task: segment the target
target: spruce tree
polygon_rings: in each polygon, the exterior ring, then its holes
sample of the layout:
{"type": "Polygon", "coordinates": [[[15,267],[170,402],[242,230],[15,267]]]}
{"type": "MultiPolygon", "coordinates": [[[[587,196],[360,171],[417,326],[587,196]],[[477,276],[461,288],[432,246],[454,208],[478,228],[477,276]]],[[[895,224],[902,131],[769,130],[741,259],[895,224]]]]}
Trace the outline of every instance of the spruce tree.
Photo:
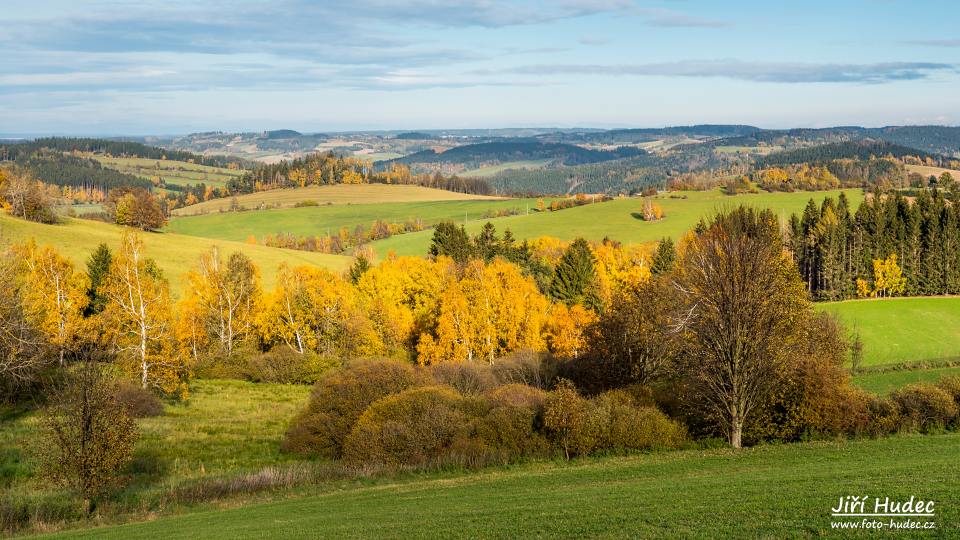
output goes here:
{"type": "Polygon", "coordinates": [[[474,252],[472,243],[463,226],[458,226],[451,222],[442,222],[435,227],[429,254],[435,257],[440,256],[446,256],[450,257],[459,264],[465,263],[473,256],[474,252]]]}
{"type": "Polygon", "coordinates": [[[108,299],[100,291],[101,286],[109,272],[112,261],[112,253],[109,247],[102,242],[87,260],[87,273],[89,281],[89,287],[87,291],[89,302],[83,315],[88,316],[101,313],[105,307],[108,299]]]}
{"type": "Polygon", "coordinates": [[[676,258],[676,252],[673,241],[669,237],[665,237],[659,243],[651,264],[651,272],[655,275],[663,274],[672,271],[676,258]]]}
{"type": "Polygon", "coordinates": [[[363,274],[371,268],[370,263],[366,256],[361,254],[356,257],[354,262],[349,271],[349,280],[355,285],[358,283],[363,274]]]}
{"type": "Polygon", "coordinates": [[[561,257],[556,267],[550,289],[550,296],[556,300],[569,305],[580,304],[594,309],[599,307],[599,299],[597,298],[594,284],[595,280],[594,257],[586,240],[578,237],[567,249],[561,257]]]}

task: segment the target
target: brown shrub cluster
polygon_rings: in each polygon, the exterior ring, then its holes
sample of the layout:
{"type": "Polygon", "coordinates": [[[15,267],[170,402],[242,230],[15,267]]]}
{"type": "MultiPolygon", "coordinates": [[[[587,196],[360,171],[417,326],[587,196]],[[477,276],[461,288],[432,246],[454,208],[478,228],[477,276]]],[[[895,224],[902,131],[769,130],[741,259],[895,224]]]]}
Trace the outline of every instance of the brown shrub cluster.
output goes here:
{"type": "Polygon", "coordinates": [[[571,457],[603,451],[632,450],[678,447],[686,438],[684,428],[654,407],[642,405],[627,391],[615,391],[592,398],[582,397],[571,382],[561,380],[552,391],[528,384],[533,383],[548,388],[554,384],[552,361],[524,354],[497,364],[444,364],[423,368],[388,361],[355,363],[319,381],[305,410],[295,419],[284,442],[284,449],[303,454],[338,458],[355,467],[404,466],[430,467],[449,466],[474,467],[494,463],[507,463],[526,457],[562,454],[571,457]]]}

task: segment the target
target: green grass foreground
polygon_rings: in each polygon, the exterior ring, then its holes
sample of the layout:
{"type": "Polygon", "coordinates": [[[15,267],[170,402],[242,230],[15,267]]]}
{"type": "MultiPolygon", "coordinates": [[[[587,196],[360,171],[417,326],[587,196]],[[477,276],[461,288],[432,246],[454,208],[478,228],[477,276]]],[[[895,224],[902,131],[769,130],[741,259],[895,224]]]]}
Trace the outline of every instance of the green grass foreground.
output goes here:
{"type": "Polygon", "coordinates": [[[820,304],[818,308],[836,314],[850,332],[859,332],[864,345],[864,366],[881,366],[905,363],[935,362],[960,357],[960,297],[908,297],[904,298],[857,300],[820,304]]]}
{"type": "Polygon", "coordinates": [[[777,538],[831,535],[830,510],[842,496],[853,495],[906,499],[912,496],[936,502],[936,527],[931,536],[947,537],[959,534],[960,477],[954,467],[960,456],[960,433],[930,436],[907,436],[848,442],[823,442],[759,447],[743,450],[680,451],[627,457],[587,459],[570,463],[548,462],[488,470],[471,474],[447,475],[344,490],[238,508],[161,518],[156,521],[57,534],[55,538],[163,538],[169,540],[195,538],[390,538],[649,537],[682,538],[753,537],[777,538]]]}

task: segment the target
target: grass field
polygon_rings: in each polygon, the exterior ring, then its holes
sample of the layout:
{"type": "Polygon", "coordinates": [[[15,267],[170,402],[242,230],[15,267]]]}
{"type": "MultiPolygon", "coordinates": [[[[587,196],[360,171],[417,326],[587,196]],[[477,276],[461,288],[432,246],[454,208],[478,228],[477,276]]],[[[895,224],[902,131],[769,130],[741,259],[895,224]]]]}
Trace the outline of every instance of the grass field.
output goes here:
{"type": "MultiPolygon", "coordinates": [[[[369,228],[375,220],[384,220],[393,224],[419,218],[426,227],[447,219],[461,222],[465,219],[473,221],[480,220],[488,211],[511,210],[522,212],[536,207],[536,199],[494,199],[490,200],[458,200],[411,202],[383,202],[376,204],[349,204],[239,212],[227,212],[175,218],[167,225],[167,230],[175,233],[238,241],[244,241],[251,235],[260,242],[267,234],[290,233],[299,236],[336,234],[342,226],[351,230],[359,224],[369,228]]],[[[425,251],[417,255],[426,255],[425,251]]]]}
{"type": "Polygon", "coordinates": [[[874,373],[864,373],[853,377],[854,384],[873,393],[883,395],[906,385],[918,383],[935,383],[944,377],[951,376],[960,376],[960,367],[946,367],[941,368],[902,370],[874,373]]]}
{"type": "Polygon", "coordinates": [[[334,490],[316,495],[216,511],[197,512],[133,524],[64,533],[58,538],[164,538],[168,540],[195,538],[438,538],[600,537],[605,538],[787,538],[831,535],[830,511],[841,497],[852,494],[907,500],[910,496],[935,501],[935,517],[929,519],[937,524],[933,536],[956,536],[960,519],[960,475],[955,474],[955,463],[960,457],[960,433],[947,435],[890,437],[885,439],[764,446],[743,450],[682,451],[617,458],[584,459],[570,463],[550,462],[487,470],[471,474],[452,474],[334,490]]]}
{"type": "Polygon", "coordinates": [[[858,331],[864,344],[864,366],[870,366],[931,361],[960,357],[960,297],[913,297],[906,298],[859,300],[819,304],[819,308],[836,314],[850,331],[858,331]]]}
{"type": "Polygon", "coordinates": [[[183,185],[204,183],[209,186],[222,187],[232,178],[242,175],[245,171],[202,165],[179,161],[150,159],[131,157],[113,157],[98,155],[90,155],[106,167],[149,180],[155,177],[160,177],[166,184],[175,185],[183,185]]]}
{"type": "MultiPolygon", "coordinates": [[[[360,184],[356,185],[337,184],[339,185],[316,186],[268,191],[237,196],[237,203],[242,208],[252,210],[262,206],[275,207],[293,207],[297,202],[312,201],[321,205],[330,204],[366,204],[396,202],[454,201],[469,200],[490,200],[499,198],[459,193],[411,185],[360,184]]],[[[218,212],[229,209],[233,203],[229,197],[207,201],[194,205],[174,210],[174,215],[181,216],[218,212]]]]}
{"type": "MultiPolygon", "coordinates": [[[[277,266],[284,261],[292,265],[307,264],[322,266],[339,271],[349,266],[351,259],[345,256],[329,255],[251,245],[240,243],[167,233],[142,233],[147,255],[155,259],[169,280],[175,296],[180,291],[182,275],[196,265],[200,255],[216,244],[224,256],[234,251],[241,251],[250,257],[259,268],[266,288],[273,288],[277,266]]],[[[53,225],[38,224],[17,219],[0,213],[0,240],[7,242],[24,241],[33,237],[38,244],[49,244],[78,265],[85,265],[88,257],[101,242],[114,249],[118,247],[123,228],[113,225],[95,221],[79,219],[65,219],[65,223],[53,225]]]]}
{"type": "MultiPolygon", "coordinates": [[[[809,199],[822,200],[825,196],[838,197],[839,191],[822,192],[766,193],[729,196],[716,190],[704,192],[685,192],[673,195],[687,198],[672,198],[667,194],[659,195],[655,200],[663,208],[666,217],[658,222],[645,222],[640,219],[644,199],[628,198],[559,211],[508,217],[491,220],[500,232],[507,228],[519,239],[549,236],[570,240],[580,237],[598,241],[607,237],[627,243],[645,243],[658,241],[664,237],[678,238],[694,227],[701,218],[719,210],[741,205],[772,209],[781,219],[787,220],[792,212],[800,212],[809,199]]],[[[372,243],[377,254],[382,256],[391,251],[401,255],[422,255],[426,253],[432,237],[431,230],[417,233],[400,235],[372,243]]],[[[847,195],[855,207],[863,198],[860,190],[846,190],[847,195]]],[[[475,235],[487,220],[479,220],[468,224],[467,230],[475,235]]]]}
{"type": "Polygon", "coordinates": [[[468,177],[477,177],[481,178],[493,176],[507,170],[530,169],[536,169],[541,168],[553,160],[548,159],[542,160],[530,160],[507,162],[495,165],[468,170],[459,173],[459,176],[468,177]]]}
{"type": "Polygon", "coordinates": [[[954,179],[960,182],[960,171],[936,167],[917,165],[906,165],[907,172],[915,172],[926,177],[933,176],[939,177],[943,172],[949,172],[954,179]]]}

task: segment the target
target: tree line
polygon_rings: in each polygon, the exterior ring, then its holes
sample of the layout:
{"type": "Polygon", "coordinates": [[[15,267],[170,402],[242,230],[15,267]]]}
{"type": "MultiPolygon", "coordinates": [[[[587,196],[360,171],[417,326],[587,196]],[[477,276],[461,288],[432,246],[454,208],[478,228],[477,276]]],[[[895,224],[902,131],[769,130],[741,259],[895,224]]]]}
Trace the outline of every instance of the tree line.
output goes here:
{"type": "Polygon", "coordinates": [[[830,300],[868,296],[957,294],[960,290],[960,208],[948,200],[945,191],[922,189],[912,200],[897,192],[886,194],[876,190],[853,212],[845,195],[841,194],[837,200],[827,197],[819,207],[811,199],[802,214],[792,214],[789,223],[789,245],[806,288],[816,299],[830,300]]]}

